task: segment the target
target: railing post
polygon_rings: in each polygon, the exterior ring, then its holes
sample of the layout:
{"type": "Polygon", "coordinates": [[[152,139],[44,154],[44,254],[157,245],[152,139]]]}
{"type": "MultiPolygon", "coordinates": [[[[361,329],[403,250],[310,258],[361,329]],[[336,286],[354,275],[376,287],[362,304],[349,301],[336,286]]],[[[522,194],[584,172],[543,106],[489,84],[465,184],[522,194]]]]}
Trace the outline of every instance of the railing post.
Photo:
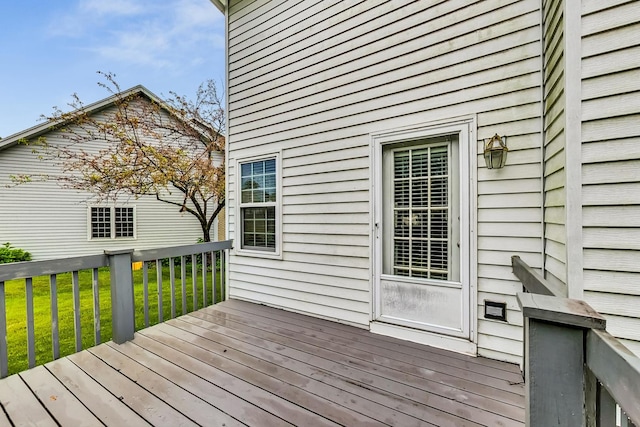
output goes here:
{"type": "Polygon", "coordinates": [[[593,328],[604,329],[606,320],[584,302],[576,300],[528,293],[518,293],[517,297],[525,319],[528,336],[526,340],[525,356],[526,410],[526,426],[549,426],[582,427],[586,423],[585,402],[585,342],[586,330],[593,328]]]}
{"type": "Polygon", "coordinates": [[[115,343],[120,344],[133,339],[135,330],[135,322],[132,263],[132,256],[133,250],[117,250],[115,251],[104,251],[108,258],[110,268],[111,290],[112,318],[112,338],[115,343]]]}

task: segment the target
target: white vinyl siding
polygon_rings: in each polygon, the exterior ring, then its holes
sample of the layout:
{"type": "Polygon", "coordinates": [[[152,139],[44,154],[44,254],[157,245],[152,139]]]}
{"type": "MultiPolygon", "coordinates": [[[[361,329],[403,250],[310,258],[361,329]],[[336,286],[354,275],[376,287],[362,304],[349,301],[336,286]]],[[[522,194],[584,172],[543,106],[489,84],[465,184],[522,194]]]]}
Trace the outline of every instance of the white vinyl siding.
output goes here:
{"type": "Polygon", "coordinates": [[[566,179],[565,166],[566,162],[565,147],[565,76],[564,0],[544,0],[543,5],[543,51],[544,85],[543,89],[544,105],[544,188],[545,198],[544,203],[545,235],[545,275],[547,279],[565,285],[567,281],[566,258],[566,179]]]}
{"type": "Polygon", "coordinates": [[[640,240],[640,106],[640,21],[640,3],[636,1],[582,1],[582,141],[584,280],[584,299],[607,317],[607,331],[620,338],[632,350],[640,354],[640,240]]]}
{"type": "MultiPolygon", "coordinates": [[[[478,292],[477,312],[482,313],[484,299],[508,302],[508,324],[480,318],[477,326],[479,353],[518,362],[522,352],[521,321],[514,295],[520,288],[511,272],[510,257],[516,250],[532,267],[541,268],[541,195],[540,12],[538,1],[443,1],[389,2],[377,0],[356,3],[335,1],[301,2],[274,0],[270,1],[242,1],[231,4],[229,19],[229,67],[228,206],[236,204],[237,174],[235,159],[251,156],[253,151],[282,151],[282,260],[268,260],[232,255],[230,265],[230,295],[367,327],[371,318],[371,180],[370,135],[377,132],[475,114],[478,171],[471,171],[479,209],[471,217],[478,220],[477,263],[470,267],[479,277],[472,277],[473,292],[478,292]],[[509,136],[509,159],[504,169],[490,171],[483,167],[482,142],[496,133],[509,136]]],[[[229,207],[229,231],[237,230],[237,212],[229,207]]]]}

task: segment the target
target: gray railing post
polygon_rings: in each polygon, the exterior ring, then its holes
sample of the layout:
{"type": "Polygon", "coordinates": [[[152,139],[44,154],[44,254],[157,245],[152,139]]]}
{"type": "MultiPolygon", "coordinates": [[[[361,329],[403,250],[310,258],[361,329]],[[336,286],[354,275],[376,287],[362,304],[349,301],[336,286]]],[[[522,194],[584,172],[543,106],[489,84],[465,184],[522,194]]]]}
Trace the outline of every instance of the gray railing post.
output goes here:
{"type": "Polygon", "coordinates": [[[605,329],[605,319],[583,301],[528,293],[518,293],[517,298],[525,319],[527,334],[525,353],[526,367],[525,365],[526,401],[527,409],[526,426],[551,426],[582,427],[586,423],[585,402],[585,347],[586,331],[590,329],[605,329]]]}
{"type": "Polygon", "coordinates": [[[133,339],[135,330],[135,321],[133,283],[132,258],[133,250],[118,250],[116,251],[104,251],[108,258],[110,268],[111,290],[112,318],[112,338],[115,343],[120,344],[133,339]]]}

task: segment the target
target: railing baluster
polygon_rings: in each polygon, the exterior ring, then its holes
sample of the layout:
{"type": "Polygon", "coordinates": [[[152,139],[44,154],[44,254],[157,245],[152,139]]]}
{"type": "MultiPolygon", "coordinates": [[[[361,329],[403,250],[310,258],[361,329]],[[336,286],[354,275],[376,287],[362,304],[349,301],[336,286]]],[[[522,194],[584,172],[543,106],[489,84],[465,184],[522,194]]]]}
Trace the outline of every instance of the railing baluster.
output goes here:
{"type": "Polygon", "coordinates": [[[202,288],[203,296],[203,307],[207,307],[207,253],[203,253],[201,254],[202,260],[202,282],[203,290],[202,288]]]}
{"type": "Polygon", "coordinates": [[[211,252],[212,268],[212,305],[216,305],[216,288],[218,283],[217,278],[217,267],[216,269],[217,263],[217,252],[211,252]]]}
{"type": "Polygon", "coordinates": [[[624,412],[625,411],[621,411],[621,427],[635,427],[635,424],[628,418],[624,412]]]}
{"type": "Polygon", "coordinates": [[[197,259],[195,254],[193,254],[192,256],[191,254],[192,268],[192,283],[193,291],[192,295],[193,301],[193,311],[196,311],[198,308],[197,284],[197,262],[196,264],[197,259]]]}
{"type": "Polygon", "coordinates": [[[182,301],[182,315],[186,314],[187,310],[187,304],[186,281],[186,258],[185,256],[181,256],[181,279],[182,301]]]}
{"type": "Polygon", "coordinates": [[[162,263],[160,259],[156,259],[156,276],[158,303],[158,323],[162,323],[164,318],[163,313],[163,305],[162,282],[162,263]]]}
{"type": "Polygon", "coordinates": [[[28,365],[30,369],[35,366],[35,344],[34,321],[33,296],[33,281],[31,277],[25,279],[26,300],[27,320],[27,336],[28,358],[28,365]]]}
{"type": "Polygon", "coordinates": [[[93,303],[94,325],[94,341],[95,345],[99,345],[101,342],[101,328],[100,313],[99,290],[99,273],[98,268],[94,268],[92,271],[93,303]]]}
{"type": "Polygon", "coordinates": [[[81,316],[80,309],[80,303],[79,280],[79,273],[77,270],[72,272],[72,279],[73,299],[74,309],[73,307],[74,317],[75,343],[76,353],[82,350],[81,316]]]}
{"type": "Polygon", "coordinates": [[[175,304],[176,306],[175,289],[175,273],[174,258],[170,257],[169,259],[170,269],[170,280],[171,302],[171,318],[175,318],[176,316],[176,311],[175,304]]]}
{"type": "Polygon", "coordinates": [[[615,401],[608,391],[597,381],[596,390],[596,427],[605,427],[617,424],[616,423],[616,415],[617,409],[615,401]]]}
{"type": "Polygon", "coordinates": [[[8,363],[7,340],[6,312],[5,295],[5,286],[4,281],[0,281],[0,378],[5,378],[8,374],[8,363]]]}
{"type": "Polygon", "coordinates": [[[149,327],[149,300],[148,277],[148,265],[146,261],[143,261],[143,300],[144,322],[145,328],[149,327]]]}
{"type": "Polygon", "coordinates": [[[220,301],[224,301],[226,298],[226,252],[223,250],[221,250],[220,253],[220,301]]]}
{"type": "Polygon", "coordinates": [[[60,357],[59,350],[59,334],[58,311],[57,286],[57,274],[51,274],[49,279],[50,285],[50,297],[51,319],[52,348],[53,356],[54,361],[60,357]]]}

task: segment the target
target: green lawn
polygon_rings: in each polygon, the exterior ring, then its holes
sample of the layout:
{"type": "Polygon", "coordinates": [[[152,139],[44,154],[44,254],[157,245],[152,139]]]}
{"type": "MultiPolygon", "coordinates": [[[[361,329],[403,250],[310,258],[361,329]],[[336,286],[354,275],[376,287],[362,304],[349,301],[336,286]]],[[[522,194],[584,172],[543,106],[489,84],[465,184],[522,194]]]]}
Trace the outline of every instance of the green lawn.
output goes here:
{"type": "MultiPolygon", "coordinates": [[[[28,369],[27,342],[25,280],[14,280],[5,282],[7,326],[8,366],[10,374],[28,369]]],[[[36,364],[42,364],[53,360],[53,356],[49,276],[33,278],[33,297],[36,351],[36,364]]],[[[75,343],[72,284],[71,273],[57,275],[57,289],[60,356],[68,355],[75,352],[75,343]]],[[[92,270],[79,271],[82,347],[87,348],[94,345],[92,270]]],[[[111,310],[109,269],[102,267],[99,271],[99,290],[101,343],[111,340],[111,310]]],[[[143,274],[142,269],[134,271],[134,287],[136,330],[144,328],[143,293],[143,274]]],[[[155,263],[148,263],[149,301],[149,324],[158,324],[158,305],[155,263]]],[[[171,316],[170,268],[163,267],[162,292],[164,320],[168,320],[171,316]]],[[[176,316],[182,314],[182,295],[179,264],[175,267],[176,316]]],[[[187,312],[193,311],[193,289],[191,271],[191,265],[187,265],[186,287],[187,291],[187,312]]],[[[197,280],[198,308],[202,307],[202,269],[199,268],[197,280]]],[[[207,305],[211,303],[211,272],[207,273],[207,305]]],[[[218,270],[216,299],[220,300],[220,283],[218,270]]]]}

